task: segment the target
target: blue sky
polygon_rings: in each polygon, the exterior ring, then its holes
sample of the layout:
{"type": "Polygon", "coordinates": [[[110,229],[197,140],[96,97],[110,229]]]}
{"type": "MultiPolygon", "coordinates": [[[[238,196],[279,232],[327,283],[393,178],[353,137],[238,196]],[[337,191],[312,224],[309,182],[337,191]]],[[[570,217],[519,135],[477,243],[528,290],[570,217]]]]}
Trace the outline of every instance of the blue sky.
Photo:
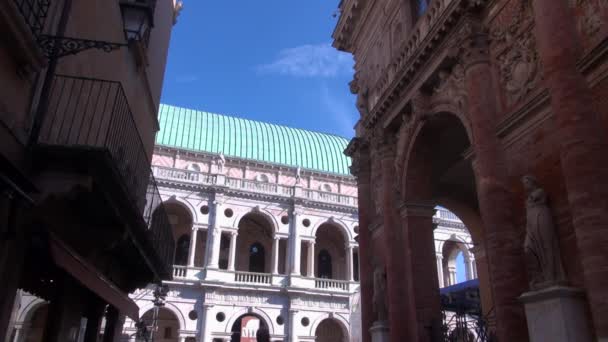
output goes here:
{"type": "Polygon", "coordinates": [[[305,0],[295,1],[275,0],[251,1],[185,0],[183,10],[174,29],[169,54],[162,97],[163,103],[318,131],[337,134],[349,138],[354,134],[353,127],[358,117],[354,96],[349,93],[348,83],[352,78],[352,57],[348,54],[338,52],[331,47],[331,35],[337,19],[332,16],[337,7],[338,0],[305,0]]]}

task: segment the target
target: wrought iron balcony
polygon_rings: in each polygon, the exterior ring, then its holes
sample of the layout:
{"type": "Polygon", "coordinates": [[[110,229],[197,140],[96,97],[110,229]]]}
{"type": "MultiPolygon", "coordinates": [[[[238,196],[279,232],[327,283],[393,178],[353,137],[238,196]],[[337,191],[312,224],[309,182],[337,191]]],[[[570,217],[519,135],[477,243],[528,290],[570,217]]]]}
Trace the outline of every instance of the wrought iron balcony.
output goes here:
{"type": "Polygon", "coordinates": [[[30,28],[35,37],[39,36],[44,28],[49,9],[51,2],[50,0],[12,0],[15,5],[21,14],[26,23],[30,28]]]}
{"type": "Polygon", "coordinates": [[[88,78],[58,75],[54,79],[51,87],[48,107],[42,125],[38,146],[53,157],[68,152],[72,162],[83,164],[91,163],[92,159],[101,160],[108,174],[115,175],[111,184],[116,189],[115,194],[120,194],[122,202],[133,218],[135,236],[144,240],[142,246],[148,250],[164,278],[171,278],[174,248],[172,230],[159,193],[155,179],[151,172],[149,159],[122,86],[119,82],[88,78]]]}

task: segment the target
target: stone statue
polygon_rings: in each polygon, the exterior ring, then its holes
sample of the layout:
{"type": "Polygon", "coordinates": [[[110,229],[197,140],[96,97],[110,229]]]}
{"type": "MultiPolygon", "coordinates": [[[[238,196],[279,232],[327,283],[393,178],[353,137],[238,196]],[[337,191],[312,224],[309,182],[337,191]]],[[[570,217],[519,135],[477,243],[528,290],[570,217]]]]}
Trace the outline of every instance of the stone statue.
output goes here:
{"type": "Polygon", "coordinates": [[[565,283],[565,277],[562,265],[559,248],[559,243],[555,227],[547,201],[547,197],[545,191],[539,185],[536,179],[533,176],[527,175],[522,178],[522,182],[527,193],[526,208],[526,235],[524,244],[526,263],[530,280],[530,286],[533,291],[562,283],[565,283]]]}
{"type": "Polygon", "coordinates": [[[223,173],[224,169],[224,166],[226,162],[225,156],[224,156],[223,152],[220,152],[217,158],[218,172],[219,173],[223,173]]]}
{"type": "Polygon", "coordinates": [[[386,295],[386,273],[383,266],[378,266],[374,269],[373,278],[373,310],[376,315],[376,320],[380,322],[387,321],[388,317],[388,311],[386,295]]]}
{"type": "Polygon", "coordinates": [[[300,184],[301,180],[301,169],[299,165],[296,169],[296,175],[295,173],[296,180],[296,184],[300,184]]]}

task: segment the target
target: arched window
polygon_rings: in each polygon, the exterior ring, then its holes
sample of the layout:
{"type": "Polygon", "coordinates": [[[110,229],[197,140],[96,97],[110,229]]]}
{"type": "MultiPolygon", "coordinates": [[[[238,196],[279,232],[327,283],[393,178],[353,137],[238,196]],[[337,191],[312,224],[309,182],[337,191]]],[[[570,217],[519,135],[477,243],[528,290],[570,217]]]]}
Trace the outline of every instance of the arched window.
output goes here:
{"type": "Polygon", "coordinates": [[[331,256],[327,250],[321,250],[318,255],[318,277],[321,278],[332,278],[332,260],[331,256]]]}
{"type": "Polygon", "coordinates": [[[252,272],[265,273],[265,252],[264,248],[261,243],[257,242],[250,246],[249,253],[249,271],[252,272]]]}
{"type": "Polygon", "coordinates": [[[201,172],[201,169],[199,165],[193,163],[188,165],[188,170],[197,172],[201,172]]]}
{"type": "Polygon", "coordinates": [[[188,259],[189,250],[190,242],[190,236],[186,234],[183,234],[178,240],[177,244],[176,245],[175,260],[175,264],[178,265],[187,265],[188,259]]]}
{"type": "Polygon", "coordinates": [[[258,174],[256,177],[256,181],[261,182],[267,183],[269,182],[269,178],[268,175],[264,174],[258,174]]]}

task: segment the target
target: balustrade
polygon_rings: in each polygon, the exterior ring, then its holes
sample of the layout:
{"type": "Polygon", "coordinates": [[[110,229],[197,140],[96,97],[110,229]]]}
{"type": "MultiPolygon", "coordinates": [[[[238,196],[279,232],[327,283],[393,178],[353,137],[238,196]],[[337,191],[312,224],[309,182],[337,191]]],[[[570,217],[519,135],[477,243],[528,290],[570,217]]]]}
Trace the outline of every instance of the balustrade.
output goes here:
{"type": "Polygon", "coordinates": [[[185,266],[174,265],[173,268],[173,277],[176,278],[186,278],[187,274],[187,267],[185,266]]]}
{"type": "Polygon", "coordinates": [[[349,291],[349,281],[331,279],[319,278],[315,278],[315,288],[320,289],[336,290],[349,291]]]}
{"type": "Polygon", "coordinates": [[[265,284],[272,284],[272,274],[260,273],[251,272],[235,271],[235,282],[242,283],[265,284]]]}

